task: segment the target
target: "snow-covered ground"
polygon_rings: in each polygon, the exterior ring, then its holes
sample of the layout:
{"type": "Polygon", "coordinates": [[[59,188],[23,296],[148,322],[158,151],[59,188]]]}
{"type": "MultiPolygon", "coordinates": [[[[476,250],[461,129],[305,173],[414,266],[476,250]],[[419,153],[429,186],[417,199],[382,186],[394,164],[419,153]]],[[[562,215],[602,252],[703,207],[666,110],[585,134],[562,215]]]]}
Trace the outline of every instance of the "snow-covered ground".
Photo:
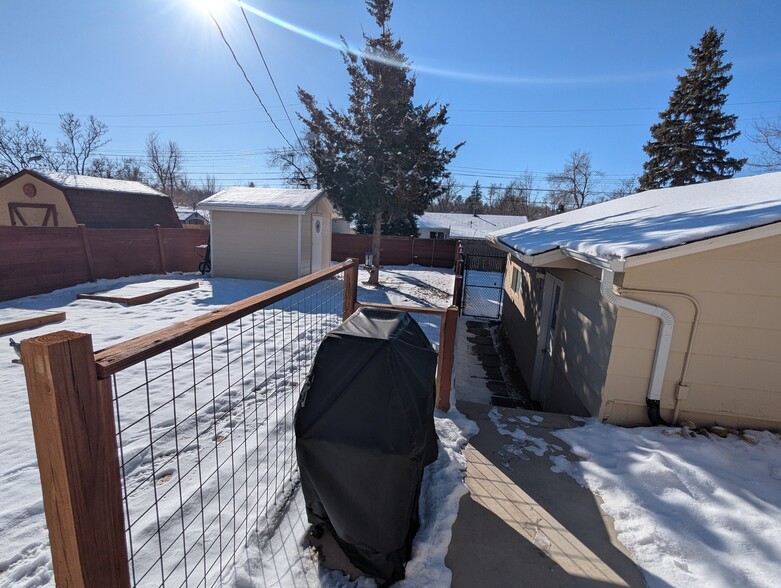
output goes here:
{"type": "MultiPolygon", "coordinates": [[[[629,548],[647,575],[649,586],[777,586],[781,573],[781,437],[763,431],[725,438],[681,435],[681,429],[650,428],[624,429],[587,420],[583,427],[554,433],[573,449],[571,454],[529,434],[532,419],[504,432],[515,449],[507,455],[548,455],[554,471],[571,475],[603,500],[603,509],[614,518],[619,540],[629,548]]],[[[0,587],[34,587],[54,584],[22,367],[11,363],[14,351],[3,341],[0,349],[0,587]]],[[[156,280],[164,276],[148,276],[98,282],[0,304],[0,308],[65,310],[67,321],[11,335],[17,340],[62,329],[92,333],[96,349],[190,318],[269,288],[276,284],[249,280],[205,279],[198,290],[178,293],[135,308],[74,298],[78,294],[156,280]]],[[[305,539],[307,525],[301,493],[291,484],[275,489],[288,498],[266,512],[259,533],[251,532],[246,549],[239,549],[236,564],[220,583],[245,588],[252,586],[373,586],[367,579],[356,582],[320,566],[305,539]]],[[[440,443],[439,459],[426,470],[421,497],[421,526],[402,587],[449,586],[450,572],[444,563],[460,498],[465,492],[461,449],[476,426],[453,409],[435,416],[440,443]]],[[[452,290],[452,272],[414,267],[383,268],[381,289],[364,286],[367,275],[361,272],[359,300],[397,304],[447,306],[452,290]]],[[[149,455],[129,460],[136,473],[155,466],[159,483],[148,490],[163,492],[178,471],[187,471],[188,458],[183,450],[180,461],[156,465],[149,455]]],[[[429,315],[416,315],[433,344],[438,343],[439,319],[429,315]]],[[[220,444],[222,426],[232,427],[238,399],[236,405],[227,407],[228,421],[213,423],[208,431],[220,444]]],[[[291,308],[273,313],[269,319],[291,325],[302,309],[291,308]]],[[[311,360],[309,353],[285,356],[300,375],[311,360]]],[[[290,408],[287,404],[265,428],[289,426],[290,408]]],[[[130,404],[127,417],[148,408],[130,404]]],[[[268,394],[261,394],[264,405],[273,407],[275,400],[268,394]]],[[[198,275],[168,276],[164,279],[194,280],[198,275]]],[[[143,439],[127,439],[126,451],[143,439]]],[[[258,493],[272,494],[271,488],[258,488],[258,493]]],[[[242,451],[254,451],[251,441],[242,451]]],[[[190,429],[200,432],[195,421],[190,429]]]]}
{"type": "Polygon", "coordinates": [[[552,457],[555,470],[566,472],[602,499],[604,511],[614,519],[619,540],[630,549],[639,565],[650,573],[646,575],[650,587],[676,586],[743,587],[773,587],[781,585],[781,436],[768,432],[746,432],[742,438],[732,434],[727,437],[692,435],[687,430],[662,427],[626,429],[589,420],[583,427],[553,433],[573,447],[571,451],[583,461],[570,460],[562,456],[552,457]]]}
{"type": "MultiPolygon", "coordinates": [[[[281,336],[264,338],[263,351],[272,358],[269,372],[276,374],[281,365],[292,377],[271,382],[267,377],[260,385],[242,371],[247,345],[236,325],[152,361],[146,366],[123,371],[115,382],[120,394],[121,457],[125,465],[126,491],[131,495],[127,511],[134,529],[135,576],[139,585],[158,585],[163,575],[180,583],[183,571],[155,565],[161,549],[174,562],[186,552],[199,566],[188,571],[191,580],[204,575],[218,574],[217,555],[228,547],[207,541],[216,538],[216,526],[231,527],[230,541],[238,544],[249,533],[248,550],[238,549],[236,565],[219,582],[231,585],[299,585],[302,578],[315,579],[315,585],[342,585],[346,580],[341,574],[321,570],[302,541],[306,530],[300,493],[258,473],[276,467],[282,474],[294,472],[292,463],[272,464],[270,456],[247,466],[246,458],[289,432],[293,409],[291,392],[306,373],[319,337],[339,320],[340,302],[331,305],[337,313],[314,321],[306,298],[262,315],[262,321],[281,336]],[[258,533],[241,528],[248,501],[264,500],[263,521],[270,526],[258,533]],[[210,364],[223,365],[233,361],[233,377],[223,371],[209,382],[210,364]],[[260,411],[261,435],[246,434],[260,411]],[[158,509],[146,511],[153,496],[158,498],[158,509]],[[172,422],[177,422],[177,436],[171,435],[172,422]],[[245,468],[233,466],[234,455],[245,468]],[[266,550],[277,549],[270,560],[266,550]],[[143,389],[149,379],[150,395],[143,389]],[[302,335],[310,344],[300,344],[302,335]]],[[[0,344],[0,426],[4,432],[0,439],[0,586],[42,586],[54,584],[22,367],[11,363],[13,349],[0,344]]],[[[159,280],[163,276],[144,276],[87,284],[51,293],[3,303],[0,307],[66,311],[67,321],[12,335],[18,340],[62,329],[92,333],[96,349],[190,318],[275,286],[269,282],[221,279],[202,280],[200,289],[174,294],[136,308],[75,298],[78,293],[99,291],[159,280]]],[[[452,521],[465,488],[461,481],[464,464],[459,452],[470,426],[455,410],[436,417],[442,443],[438,461],[428,468],[421,500],[423,524],[408,571],[412,586],[448,584],[449,572],[444,564],[452,521]]],[[[453,282],[452,272],[414,267],[384,268],[381,289],[360,286],[359,299],[366,301],[445,306],[449,303],[453,282]]],[[[438,342],[439,318],[420,314],[416,317],[434,344],[438,342]]],[[[168,276],[164,279],[189,281],[198,276],[168,276]]]]}
{"type": "Polygon", "coordinates": [[[511,438],[502,453],[508,458],[546,457],[553,463],[551,471],[568,474],[602,500],[601,508],[613,518],[618,538],[631,552],[643,572],[650,588],[701,586],[724,588],[740,586],[758,588],[779,586],[781,578],[781,436],[768,432],[749,431],[726,437],[696,434],[686,428],[643,427],[629,429],[601,423],[594,419],[580,419],[584,426],[552,432],[565,443],[553,444],[533,434],[534,427],[543,421],[544,416],[502,419],[497,408],[488,413],[500,433],[511,438]]]}

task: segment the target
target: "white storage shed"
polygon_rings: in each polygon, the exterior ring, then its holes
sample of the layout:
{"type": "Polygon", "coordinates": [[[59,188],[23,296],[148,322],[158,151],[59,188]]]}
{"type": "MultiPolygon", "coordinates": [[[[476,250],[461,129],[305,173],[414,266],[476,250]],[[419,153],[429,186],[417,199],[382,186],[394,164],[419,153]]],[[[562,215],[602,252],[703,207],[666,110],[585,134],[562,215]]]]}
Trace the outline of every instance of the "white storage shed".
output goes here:
{"type": "Polygon", "coordinates": [[[331,257],[331,221],[335,213],[323,190],[308,189],[230,187],[198,203],[198,207],[209,211],[211,220],[211,272],[212,276],[257,279],[286,282],[329,266],[331,257]]]}

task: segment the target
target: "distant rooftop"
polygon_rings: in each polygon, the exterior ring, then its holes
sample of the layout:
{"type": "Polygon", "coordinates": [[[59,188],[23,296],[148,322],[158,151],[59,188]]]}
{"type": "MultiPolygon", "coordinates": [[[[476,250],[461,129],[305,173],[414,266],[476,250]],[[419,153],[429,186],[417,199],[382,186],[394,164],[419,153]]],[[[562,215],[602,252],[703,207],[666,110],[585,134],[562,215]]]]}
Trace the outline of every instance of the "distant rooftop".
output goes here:
{"type": "Polygon", "coordinates": [[[461,213],[449,213],[427,212],[418,218],[417,224],[419,229],[449,229],[451,238],[485,238],[489,233],[510,227],[521,225],[528,222],[527,217],[512,215],[477,215],[461,213]]]}
{"type": "Polygon", "coordinates": [[[269,188],[230,187],[198,203],[198,208],[209,210],[239,210],[256,212],[303,213],[317,200],[324,194],[324,190],[312,189],[269,188]]]}

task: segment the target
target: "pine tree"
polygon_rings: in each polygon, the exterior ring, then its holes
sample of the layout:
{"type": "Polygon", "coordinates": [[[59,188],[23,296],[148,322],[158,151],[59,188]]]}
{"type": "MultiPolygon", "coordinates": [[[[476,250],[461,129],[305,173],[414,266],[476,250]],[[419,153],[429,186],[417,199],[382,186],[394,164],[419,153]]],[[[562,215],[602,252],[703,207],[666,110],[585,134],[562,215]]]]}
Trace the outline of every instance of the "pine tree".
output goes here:
{"type": "MultiPolygon", "coordinates": [[[[331,104],[321,110],[312,95],[299,88],[298,95],[309,117],[301,117],[310,132],[308,148],[315,166],[317,179],[346,220],[360,218],[363,224],[372,226],[372,248],[375,267],[380,264],[380,241],[383,225],[423,212],[443,190],[441,181],[449,175],[446,169],[460,145],[451,150],[440,146],[439,136],[447,120],[447,106],[429,102],[419,107],[412,103],[417,78],[410,73],[410,64],[401,50],[402,42],[394,37],[388,25],[393,5],[392,0],[367,0],[367,9],[381,30],[379,37],[364,35],[365,51],[360,55],[345,48],[343,56],[350,79],[349,106],[346,112],[340,112],[331,104]]],[[[369,282],[375,284],[379,282],[379,271],[371,271],[369,282]]]]}
{"type": "Polygon", "coordinates": [[[644,190],[668,186],[677,186],[729,178],[741,170],[747,160],[730,157],[725,145],[735,140],[741,134],[736,129],[737,115],[726,115],[722,109],[727,100],[726,87],[733,78],[729,73],[733,64],[722,62],[725,51],[722,47],[724,35],[712,27],[706,31],[697,47],[692,46],[689,56],[692,63],[684,75],[677,77],[678,83],[669,100],[668,108],[660,114],[661,121],[650,127],[652,138],[643,148],[649,158],[644,164],[644,172],[640,179],[640,188],[644,190]]]}
{"type": "Polygon", "coordinates": [[[464,204],[468,212],[475,213],[477,209],[481,206],[482,202],[482,188],[479,182],[480,181],[476,181],[471,190],[469,196],[465,199],[464,204]]]}

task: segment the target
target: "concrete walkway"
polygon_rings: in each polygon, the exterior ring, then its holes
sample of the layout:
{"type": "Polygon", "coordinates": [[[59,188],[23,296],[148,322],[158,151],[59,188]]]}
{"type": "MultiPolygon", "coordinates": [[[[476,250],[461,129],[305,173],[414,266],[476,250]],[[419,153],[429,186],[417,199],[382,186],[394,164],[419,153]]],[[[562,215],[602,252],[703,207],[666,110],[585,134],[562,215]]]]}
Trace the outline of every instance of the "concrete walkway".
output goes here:
{"type": "Polygon", "coordinates": [[[455,384],[457,409],[478,424],[480,432],[472,437],[464,453],[467,460],[466,482],[470,492],[462,498],[446,561],[453,574],[452,587],[528,586],[538,588],[553,587],[646,586],[643,577],[630,555],[616,539],[612,519],[602,512],[597,498],[567,475],[551,472],[550,453],[565,453],[569,459],[575,459],[564,442],[550,432],[579,425],[568,416],[511,408],[494,408],[494,421],[490,418],[489,389],[480,393],[479,360],[470,350],[465,329],[459,328],[459,363],[455,384]],[[520,441],[499,433],[495,420],[509,431],[522,430],[520,441]],[[538,456],[540,446],[546,449],[545,455],[538,456]]]}

